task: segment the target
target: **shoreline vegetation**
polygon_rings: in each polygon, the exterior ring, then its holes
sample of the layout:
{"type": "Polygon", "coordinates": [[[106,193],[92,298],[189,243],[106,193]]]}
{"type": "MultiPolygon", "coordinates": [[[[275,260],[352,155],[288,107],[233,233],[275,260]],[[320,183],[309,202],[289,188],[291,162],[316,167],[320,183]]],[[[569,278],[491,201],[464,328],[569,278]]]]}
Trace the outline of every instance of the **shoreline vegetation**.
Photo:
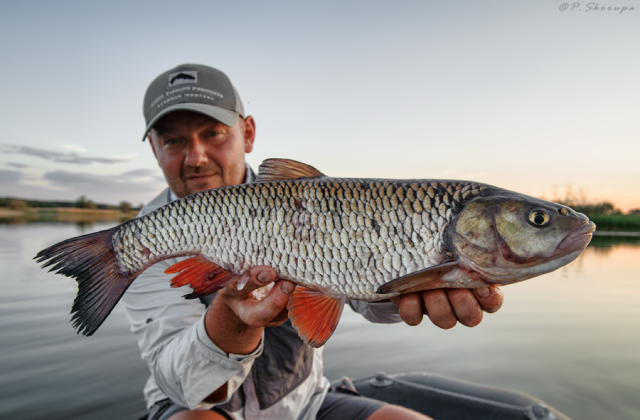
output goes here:
{"type": "MultiPolygon", "coordinates": [[[[9,197],[0,197],[0,224],[13,224],[47,222],[66,222],[88,224],[98,222],[123,222],[134,218],[143,205],[134,206],[123,200],[119,205],[97,204],[83,196],[74,201],[60,201],[26,200],[9,197]]],[[[598,230],[604,235],[608,232],[640,232],[640,209],[631,210],[628,214],[622,214],[612,203],[586,204],[564,199],[566,200],[552,200],[566,205],[588,216],[596,225],[598,230]]]]}
{"type": "Polygon", "coordinates": [[[0,197],[0,224],[48,223],[74,223],[85,225],[100,222],[123,222],[135,218],[142,205],[135,207],[124,201],[118,205],[100,204],[95,203],[84,196],[80,196],[76,201],[59,201],[25,200],[9,197],[0,197]]]}
{"type": "Polygon", "coordinates": [[[605,236],[607,232],[640,232],[640,209],[634,209],[624,214],[612,204],[607,202],[603,202],[598,204],[593,204],[581,203],[570,200],[551,200],[572,208],[577,211],[586,215],[591,221],[595,223],[597,228],[596,232],[602,232],[605,236]]]}

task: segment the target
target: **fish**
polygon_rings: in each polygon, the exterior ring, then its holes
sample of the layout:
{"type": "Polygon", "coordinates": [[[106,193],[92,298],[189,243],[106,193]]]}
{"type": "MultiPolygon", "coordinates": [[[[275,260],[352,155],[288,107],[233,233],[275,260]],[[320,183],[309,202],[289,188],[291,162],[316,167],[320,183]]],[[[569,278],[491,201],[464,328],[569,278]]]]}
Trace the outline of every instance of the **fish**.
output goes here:
{"type": "Polygon", "coordinates": [[[219,188],[193,194],[174,201],[144,216],[133,219],[113,228],[65,240],[40,251],[34,259],[52,272],[74,278],[78,283],[78,292],[71,310],[73,327],[82,335],[92,335],[105,320],[131,283],[149,266],[169,258],[188,257],[169,267],[164,273],[176,275],[171,280],[171,287],[191,286],[192,291],[184,298],[195,299],[214,293],[234,281],[252,267],[262,265],[274,267],[279,278],[292,281],[297,285],[288,303],[288,314],[300,337],[311,346],[319,347],[325,344],[336,328],[346,300],[377,301],[407,293],[438,288],[474,288],[515,283],[553,271],[575,260],[588,244],[596,227],[586,216],[566,206],[481,183],[459,180],[335,178],[327,176],[312,166],[289,159],[267,159],[260,166],[256,182],[219,188]]]}

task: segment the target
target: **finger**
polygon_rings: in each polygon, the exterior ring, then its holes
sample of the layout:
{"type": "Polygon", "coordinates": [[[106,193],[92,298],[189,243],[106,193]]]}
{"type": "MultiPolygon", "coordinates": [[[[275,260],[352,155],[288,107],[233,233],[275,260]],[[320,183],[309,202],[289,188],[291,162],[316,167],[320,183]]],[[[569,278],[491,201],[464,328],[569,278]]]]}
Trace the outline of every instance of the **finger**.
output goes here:
{"type": "Polygon", "coordinates": [[[250,305],[239,305],[239,316],[245,323],[253,327],[261,327],[266,325],[272,321],[285,310],[291,294],[295,288],[295,284],[286,280],[279,280],[265,298],[250,305]]]}
{"type": "Polygon", "coordinates": [[[504,296],[500,288],[496,286],[491,285],[482,288],[474,289],[473,288],[473,292],[478,302],[484,311],[488,313],[493,313],[499,310],[503,304],[504,296]]]}
{"type": "Polygon", "coordinates": [[[277,279],[277,273],[273,268],[266,266],[257,266],[252,268],[241,276],[233,283],[231,283],[230,287],[225,288],[226,295],[237,299],[242,299],[248,296],[255,290],[265,286],[277,279]]]}
{"type": "Polygon", "coordinates": [[[269,285],[277,276],[273,268],[265,266],[258,266],[252,268],[226,287],[219,291],[219,295],[224,301],[241,320],[245,322],[251,311],[251,306],[256,300],[252,292],[258,289],[269,285]]]}
{"type": "Polygon", "coordinates": [[[421,292],[427,314],[433,324],[443,329],[448,329],[452,328],[456,325],[457,320],[447,296],[447,295],[443,289],[435,289],[421,292]]]}
{"type": "Polygon", "coordinates": [[[285,306],[284,310],[283,308],[280,313],[265,325],[265,327],[276,327],[280,325],[286,321],[289,317],[288,316],[288,310],[285,306]]]}
{"type": "Polygon", "coordinates": [[[447,296],[457,320],[464,325],[468,327],[473,327],[477,325],[482,321],[483,313],[481,308],[472,291],[468,289],[446,289],[447,296]]]}
{"type": "Polygon", "coordinates": [[[410,293],[399,296],[392,299],[399,309],[400,316],[404,322],[411,326],[415,326],[420,324],[423,318],[423,307],[421,295],[417,293],[410,293]]]}

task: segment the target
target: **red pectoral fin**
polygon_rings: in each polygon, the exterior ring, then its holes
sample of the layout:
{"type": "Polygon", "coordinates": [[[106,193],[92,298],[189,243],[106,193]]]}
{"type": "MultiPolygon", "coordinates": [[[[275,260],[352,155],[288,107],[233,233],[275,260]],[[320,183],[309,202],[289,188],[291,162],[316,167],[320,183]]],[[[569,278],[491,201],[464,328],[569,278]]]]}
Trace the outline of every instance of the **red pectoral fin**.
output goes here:
{"type": "Polygon", "coordinates": [[[379,287],[376,293],[384,294],[389,293],[408,293],[425,290],[452,287],[456,278],[459,267],[457,261],[442,264],[422,270],[411,273],[393,280],[379,287]]]}
{"type": "Polygon", "coordinates": [[[288,304],[289,317],[294,327],[297,331],[300,337],[308,344],[317,348],[323,346],[333,333],[339,321],[346,300],[346,296],[334,296],[306,288],[302,286],[297,286],[288,304]]]}
{"type": "Polygon", "coordinates": [[[171,279],[171,287],[179,287],[187,285],[194,289],[193,293],[183,296],[188,299],[194,299],[214,293],[234,280],[238,276],[230,271],[224,269],[203,257],[198,255],[179,262],[166,269],[164,274],[169,274],[180,273],[171,279]]]}

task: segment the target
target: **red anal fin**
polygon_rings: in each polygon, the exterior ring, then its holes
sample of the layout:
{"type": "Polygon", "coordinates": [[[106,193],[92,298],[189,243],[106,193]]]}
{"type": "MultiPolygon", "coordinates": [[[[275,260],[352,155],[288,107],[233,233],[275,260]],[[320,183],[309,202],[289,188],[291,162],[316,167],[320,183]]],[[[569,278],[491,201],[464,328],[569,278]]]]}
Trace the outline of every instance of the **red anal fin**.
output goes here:
{"type": "Polygon", "coordinates": [[[279,159],[271,158],[263,161],[259,168],[259,172],[256,178],[256,182],[291,180],[301,178],[313,178],[326,176],[322,172],[311,166],[297,161],[286,159],[279,159]]]}
{"type": "Polygon", "coordinates": [[[194,292],[183,296],[188,299],[196,299],[214,293],[234,280],[238,276],[230,271],[226,270],[210,261],[201,255],[197,255],[177,263],[165,270],[165,274],[169,274],[180,273],[171,279],[171,287],[181,287],[187,285],[194,289],[194,292]]]}
{"type": "Polygon", "coordinates": [[[346,296],[334,296],[306,288],[302,286],[297,286],[288,304],[288,313],[294,327],[297,331],[300,337],[309,345],[317,348],[323,346],[331,336],[336,328],[346,301],[346,296]]]}

